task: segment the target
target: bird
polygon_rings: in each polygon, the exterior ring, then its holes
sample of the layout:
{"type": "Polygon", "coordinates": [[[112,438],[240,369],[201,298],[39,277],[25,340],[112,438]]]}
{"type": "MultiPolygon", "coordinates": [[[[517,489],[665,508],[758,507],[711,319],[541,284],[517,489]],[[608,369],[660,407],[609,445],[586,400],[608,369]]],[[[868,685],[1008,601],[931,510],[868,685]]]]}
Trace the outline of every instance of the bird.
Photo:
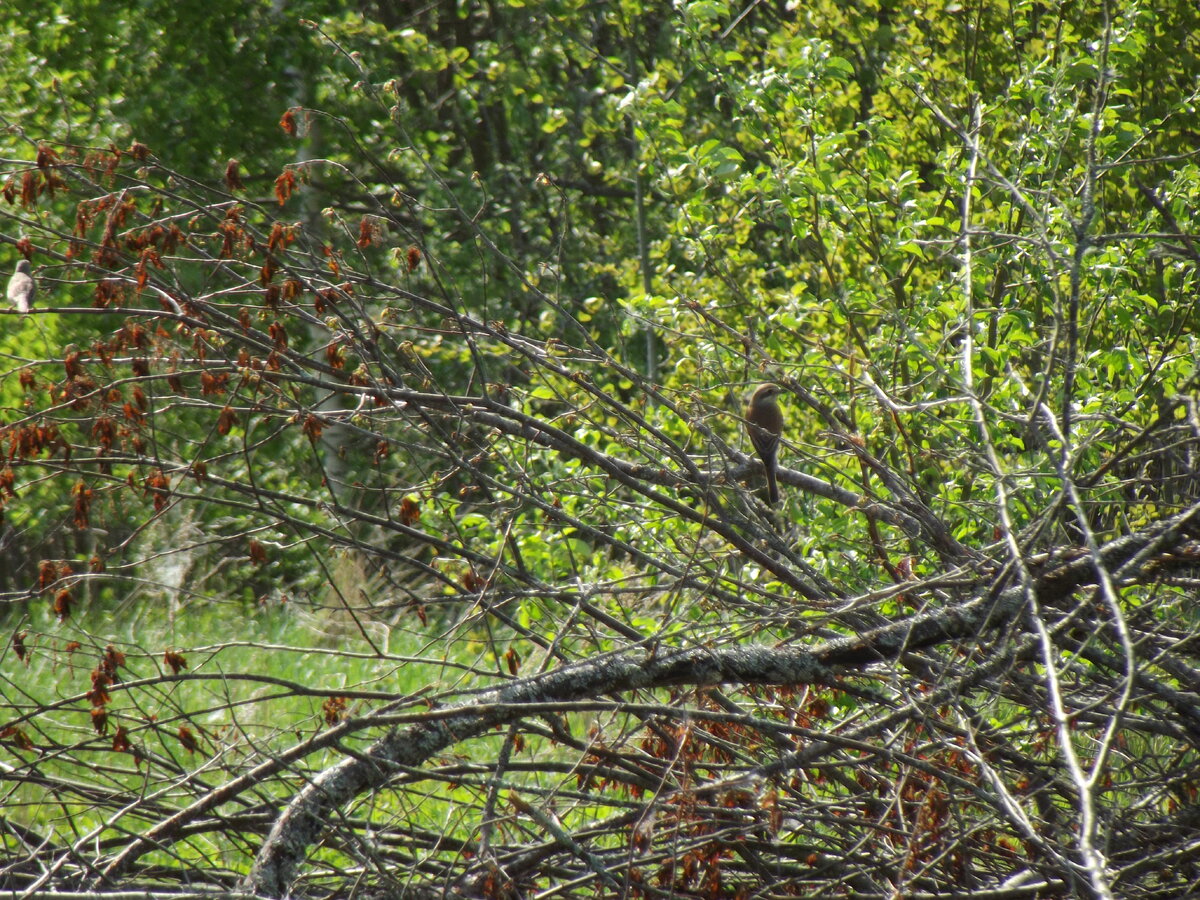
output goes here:
{"type": "Polygon", "coordinates": [[[780,390],[777,384],[765,383],[757,387],[746,404],[744,415],[747,431],[756,452],[763,462],[767,481],[768,503],[774,506],[779,499],[776,475],[776,460],[778,447],[784,424],[782,412],[777,400],[780,390]]]}
{"type": "Polygon", "coordinates": [[[28,313],[36,293],[36,285],[32,274],[31,265],[28,260],[22,259],[17,262],[16,268],[7,285],[7,297],[20,313],[28,313]]]}

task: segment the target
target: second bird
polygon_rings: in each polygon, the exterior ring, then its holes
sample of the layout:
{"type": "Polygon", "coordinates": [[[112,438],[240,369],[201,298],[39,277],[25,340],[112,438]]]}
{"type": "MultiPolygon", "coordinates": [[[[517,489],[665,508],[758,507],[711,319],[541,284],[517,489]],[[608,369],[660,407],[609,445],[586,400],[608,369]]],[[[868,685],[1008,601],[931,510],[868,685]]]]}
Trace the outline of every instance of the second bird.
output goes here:
{"type": "Polygon", "coordinates": [[[776,476],[776,465],[777,453],[784,422],[782,412],[777,400],[780,390],[778,385],[766,382],[756,389],[747,403],[744,414],[747,430],[755,450],[763,462],[767,483],[768,501],[770,505],[777,504],[779,497],[776,476]]]}
{"type": "Polygon", "coordinates": [[[16,268],[7,285],[7,299],[22,313],[28,313],[35,297],[36,287],[32,274],[31,263],[27,260],[23,259],[17,262],[16,268]]]}

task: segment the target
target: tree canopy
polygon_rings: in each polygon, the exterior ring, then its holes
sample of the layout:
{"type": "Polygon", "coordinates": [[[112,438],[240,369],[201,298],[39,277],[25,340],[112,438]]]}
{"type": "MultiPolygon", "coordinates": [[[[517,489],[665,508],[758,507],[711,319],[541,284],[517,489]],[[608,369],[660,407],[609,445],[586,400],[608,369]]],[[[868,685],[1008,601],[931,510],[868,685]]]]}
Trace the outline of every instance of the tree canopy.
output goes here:
{"type": "Polygon", "coordinates": [[[0,315],[0,791],[0,884],[18,896],[96,896],[415,897],[1183,896],[1200,890],[1194,851],[1200,738],[1197,303],[1199,9],[1161,0],[1115,6],[1034,2],[589,3],[107,3],[74,0],[0,12],[0,236],[10,261],[31,259],[38,288],[32,312],[0,315]],[[764,381],[781,386],[780,504],[769,506],[741,413],[746,395],[764,381]]]}

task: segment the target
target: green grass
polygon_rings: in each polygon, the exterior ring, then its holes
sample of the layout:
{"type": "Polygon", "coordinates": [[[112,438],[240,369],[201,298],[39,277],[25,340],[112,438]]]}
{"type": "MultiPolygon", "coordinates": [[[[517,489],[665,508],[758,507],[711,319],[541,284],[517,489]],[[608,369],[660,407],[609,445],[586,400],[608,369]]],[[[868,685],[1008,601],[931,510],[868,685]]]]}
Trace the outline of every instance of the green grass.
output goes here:
{"type": "MultiPolygon", "coordinates": [[[[378,655],[347,616],[285,604],[254,607],[238,603],[197,602],[172,612],[161,604],[96,605],[57,622],[46,599],[37,599],[1,624],[7,635],[23,634],[24,660],[10,637],[0,656],[0,764],[0,801],[5,819],[62,842],[95,838],[121,846],[128,838],[247,769],[325,728],[330,694],[342,694],[346,704],[330,711],[345,715],[370,713],[387,699],[402,697],[463,677],[460,669],[440,665],[423,635],[367,621],[376,647],[387,651],[378,655]],[[112,647],[123,656],[118,683],[108,686],[103,725],[93,716],[92,675],[112,647]],[[163,656],[168,649],[186,660],[186,667],[174,674],[163,656]],[[418,651],[432,661],[424,665],[411,659],[418,651]]],[[[247,793],[249,803],[289,798],[304,780],[291,770],[247,793]]],[[[209,863],[230,862],[230,848],[215,833],[176,848],[183,856],[203,856],[209,863]]],[[[311,774],[343,756],[331,748],[304,759],[299,768],[311,774]]],[[[361,746],[378,734],[370,728],[349,746],[361,746]]],[[[230,803],[224,811],[234,813],[245,807],[230,803]]]]}

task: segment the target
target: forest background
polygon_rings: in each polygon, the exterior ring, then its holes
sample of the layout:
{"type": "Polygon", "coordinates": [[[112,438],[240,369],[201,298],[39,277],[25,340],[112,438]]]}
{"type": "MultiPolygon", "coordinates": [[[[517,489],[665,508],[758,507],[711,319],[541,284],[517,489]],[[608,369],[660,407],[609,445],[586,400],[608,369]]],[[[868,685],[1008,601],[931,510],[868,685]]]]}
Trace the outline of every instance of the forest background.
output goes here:
{"type": "Polygon", "coordinates": [[[1199,892],[1200,734],[1197,343],[1200,9],[1184,2],[697,2],[394,3],[37,0],[0,11],[0,251],[5,269],[28,257],[39,285],[33,312],[0,315],[0,886],[12,896],[505,897],[1177,897],[1199,892]],[[740,415],[746,393],[766,380],[782,386],[781,504],[768,508],[740,415]]]}

